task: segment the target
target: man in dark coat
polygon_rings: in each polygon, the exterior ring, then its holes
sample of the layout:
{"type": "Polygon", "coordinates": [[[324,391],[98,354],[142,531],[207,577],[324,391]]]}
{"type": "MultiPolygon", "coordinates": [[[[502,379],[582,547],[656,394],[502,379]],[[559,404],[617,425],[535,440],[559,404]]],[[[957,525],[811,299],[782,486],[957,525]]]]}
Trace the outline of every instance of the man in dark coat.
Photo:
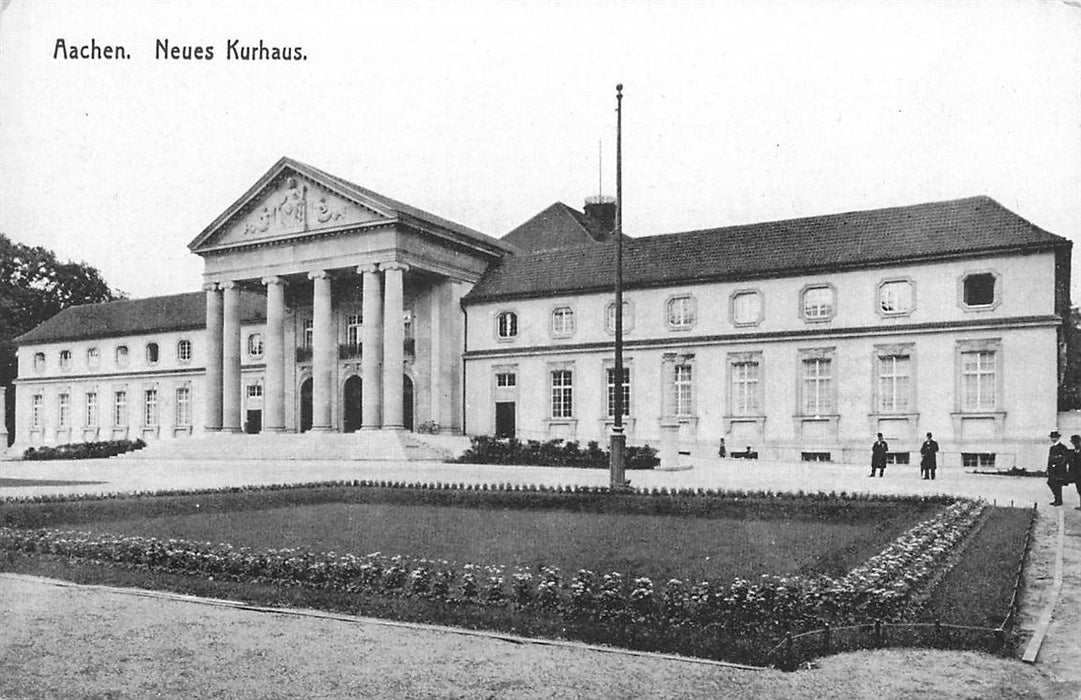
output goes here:
{"type": "Polygon", "coordinates": [[[921,456],[921,474],[923,479],[935,480],[937,465],[937,453],[939,450],[939,445],[932,437],[932,433],[928,432],[927,437],[920,450],[921,456]]]}
{"type": "Polygon", "coordinates": [[[887,455],[889,448],[881,433],[878,433],[876,441],[872,447],[871,474],[868,476],[874,477],[877,468],[880,477],[884,477],[884,472],[886,465],[887,455]]]}
{"type": "MultiPolygon", "coordinates": [[[[1081,501],[1081,435],[1071,435],[1072,450],[1069,456],[1068,469],[1068,480],[1074,483],[1079,497],[1079,501],[1081,501]]],[[[1081,510],[1081,504],[1074,509],[1081,510]]]]}
{"type": "Polygon", "coordinates": [[[1062,488],[1067,482],[1070,449],[1060,442],[1060,434],[1057,430],[1050,433],[1049,437],[1052,441],[1047,462],[1047,482],[1054,498],[1050,505],[1059,506],[1063,505],[1062,496],[1062,488]]]}

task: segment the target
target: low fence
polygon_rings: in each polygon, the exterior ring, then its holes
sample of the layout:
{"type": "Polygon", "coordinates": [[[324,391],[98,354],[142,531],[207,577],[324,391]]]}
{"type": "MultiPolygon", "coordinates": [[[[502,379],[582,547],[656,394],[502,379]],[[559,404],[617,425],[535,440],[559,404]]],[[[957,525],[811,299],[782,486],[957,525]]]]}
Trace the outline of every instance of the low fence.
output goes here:
{"type": "Polygon", "coordinates": [[[876,622],[867,624],[824,628],[796,635],[790,635],[769,653],[768,663],[784,670],[795,670],[802,664],[815,658],[848,651],[889,647],[912,647],[963,650],[977,650],[1005,656],[1013,652],[1014,640],[1006,628],[991,628],[935,623],[894,623],[876,622]]]}
{"type": "Polygon", "coordinates": [[[823,628],[794,635],[790,634],[769,652],[765,663],[787,671],[796,670],[802,664],[819,657],[851,651],[892,647],[909,647],[981,651],[1004,656],[1014,655],[1017,640],[1013,628],[1020,602],[1020,594],[1024,579],[1024,568],[1030,551],[1037,511],[1033,506],[1023,544],[1023,552],[1015,574],[1011,596],[1003,622],[996,628],[948,624],[938,622],[890,623],[879,621],[864,624],[835,627],[826,624],[823,628]]]}

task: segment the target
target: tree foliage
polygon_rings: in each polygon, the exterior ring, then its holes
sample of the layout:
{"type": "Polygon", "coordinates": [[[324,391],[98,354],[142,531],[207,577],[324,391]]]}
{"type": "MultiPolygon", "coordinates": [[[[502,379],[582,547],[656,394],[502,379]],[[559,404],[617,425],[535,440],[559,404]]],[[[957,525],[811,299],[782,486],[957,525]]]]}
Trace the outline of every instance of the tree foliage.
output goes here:
{"type": "MultiPolygon", "coordinates": [[[[10,385],[17,375],[15,338],[31,329],[64,309],[75,305],[113,300],[121,296],[108,286],[96,269],[84,263],[62,262],[47,248],[19,244],[0,232],[0,387],[10,385]]],[[[8,414],[13,415],[10,399],[8,414]]],[[[13,427],[9,418],[8,427],[10,433],[13,427]]]]}

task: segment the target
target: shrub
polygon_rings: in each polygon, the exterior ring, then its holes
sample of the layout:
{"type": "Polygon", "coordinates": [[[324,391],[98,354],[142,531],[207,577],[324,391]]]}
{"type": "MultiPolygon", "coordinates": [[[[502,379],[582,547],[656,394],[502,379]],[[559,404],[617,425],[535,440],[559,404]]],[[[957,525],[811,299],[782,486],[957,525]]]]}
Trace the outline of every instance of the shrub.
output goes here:
{"type": "Polygon", "coordinates": [[[88,459],[104,459],[128,452],[144,448],[146,444],[142,439],[133,440],[118,440],[87,443],[72,443],[53,446],[30,447],[24,452],[23,459],[33,461],[88,459]]]}
{"type": "MultiPolygon", "coordinates": [[[[610,457],[609,452],[601,448],[596,441],[589,442],[583,451],[578,442],[565,442],[561,439],[554,439],[543,443],[533,440],[523,443],[515,438],[502,439],[484,435],[471,437],[471,445],[455,462],[477,464],[498,464],[536,466],[554,466],[599,469],[608,469],[610,457]]],[[[625,454],[625,470],[651,469],[660,464],[656,449],[646,445],[628,447],[625,454]]]]}

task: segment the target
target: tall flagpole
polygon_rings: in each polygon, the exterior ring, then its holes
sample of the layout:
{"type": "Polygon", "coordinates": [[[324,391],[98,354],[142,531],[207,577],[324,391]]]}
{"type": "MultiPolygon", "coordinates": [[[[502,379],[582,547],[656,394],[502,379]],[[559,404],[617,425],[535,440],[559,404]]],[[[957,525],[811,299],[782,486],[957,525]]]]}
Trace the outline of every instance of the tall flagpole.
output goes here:
{"type": "Polygon", "coordinates": [[[613,402],[614,420],[611,439],[610,460],[610,490],[615,491],[625,490],[630,484],[625,478],[625,463],[626,437],[623,424],[623,361],[622,242],[622,187],[621,160],[622,84],[617,84],[616,184],[615,241],[615,273],[614,290],[615,294],[614,363],[614,398],[613,402]]]}

